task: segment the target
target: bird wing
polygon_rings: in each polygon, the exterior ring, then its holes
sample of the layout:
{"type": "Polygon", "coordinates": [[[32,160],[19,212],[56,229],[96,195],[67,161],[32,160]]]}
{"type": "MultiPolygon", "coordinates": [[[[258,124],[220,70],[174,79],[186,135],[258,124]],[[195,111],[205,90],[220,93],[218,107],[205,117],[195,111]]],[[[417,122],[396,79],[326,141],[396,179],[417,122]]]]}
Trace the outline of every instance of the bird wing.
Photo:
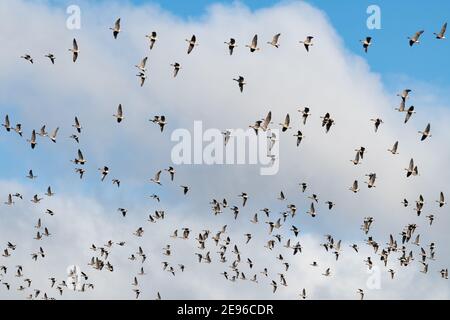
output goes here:
{"type": "Polygon", "coordinates": [[[120,29],[120,26],[121,18],[118,18],[115,23],[115,29],[118,30],[120,29]]]}
{"type": "Polygon", "coordinates": [[[447,26],[447,22],[445,23],[444,24],[441,29],[440,34],[441,36],[445,36],[444,35],[446,31],[447,26]]]}
{"type": "Polygon", "coordinates": [[[257,34],[255,34],[252,40],[251,46],[256,48],[257,44],[258,38],[257,34]]]}
{"type": "Polygon", "coordinates": [[[73,42],[73,50],[77,51],[78,49],[78,45],[76,40],[74,37],[73,42]]]}
{"type": "Polygon", "coordinates": [[[288,127],[290,123],[290,117],[288,113],[285,118],[285,123],[284,123],[286,127],[288,127]]]}
{"type": "Polygon", "coordinates": [[[59,131],[59,127],[57,127],[52,134],[52,138],[56,138],[58,131],[59,131]]]}
{"type": "Polygon", "coordinates": [[[262,126],[261,127],[264,131],[267,130],[269,124],[271,120],[271,115],[272,117],[271,111],[269,111],[264,121],[262,126]]]}
{"type": "Polygon", "coordinates": [[[120,104],[119,104],[117,112],[119,117],[122,117],[123,113],[122,109],[122,105],[120,104]]]}
{"type": "Polygon", "coordinates": [[[413,35],[413,40],[417,41],[422,34],[423,34],[424,30],[422,30],[417,32],[416,32],[414,36],[413,35]]]}
{"type": "Polygon", "coordinates": [[[141,68],[145,68],[148,57],[145,57],[141,62],[140,66],[141,68]]]}
{"type": "Polygon", "coordinates": [[[277,33],[279,34],[274,35],[272,41],[274,44],[277,44],[279,38],[281,34],[282,33],[277,33]]]}

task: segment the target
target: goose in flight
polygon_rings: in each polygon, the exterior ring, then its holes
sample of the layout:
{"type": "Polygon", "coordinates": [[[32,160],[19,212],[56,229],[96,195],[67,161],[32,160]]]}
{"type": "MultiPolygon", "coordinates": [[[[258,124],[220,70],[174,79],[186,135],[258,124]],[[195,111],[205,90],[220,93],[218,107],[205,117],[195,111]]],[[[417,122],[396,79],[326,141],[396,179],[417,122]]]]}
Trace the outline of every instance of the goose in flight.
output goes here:
{"type": "Polygon", "coordinates": [[[59,127],[57,127],[51,134],[49,137],[53,143],[56,143],[56,139],[59,129],[59,127]]]}
{"type": "Polygon", "coordinates": [[[299,130],[298,129],[297,134],[292,135],[296,137],[297,137],[297,141],[296,143],[297,147],[299,146],[301,142],[304,137],[301,131],[299,130]]]}
{"type": "Polygon", "coordinates": [[[360,159],[360,152],[357,152],[355,156],[354,160],[350,160],[350,162],[351,162],[355,165],[361,164],[360,159]]]}
{"type": "Polygon", "coordinates": [[[157,115],[153,117],[155,118],[148,120],[159,125],[160,127],[161,132],[163,132],[164,127],[167,123],[164,115],[158,116],[157,115]]]}
{"type": "Polygon", "coordinates": [[[443,207],[446,204],[443,192],[440,192],[440,196],[438,201],[437,199],[436,201],[439,205],[439,207],[443,207]]]}
{"type": "Polygon", "coordinates": [[[240,197],[243,199],[243,207],[245,207],[245,205],[248,199],[248,194],[244,192],[243,192],[239,195],[237,196],[240,197]]]}
{"type": "Polygon", "coordinates": [[[173,77],[176,77],[178,73],[181,68],[181,65],[177,62],[174,63],[170,65],[174,68],[173,73],[173,77]]]}
{"type": "Polygon", "coordinates": [[[102,176],[101,181],[103,182],[105,178],[108,174],[109,172],[109,168],[106,166],[105,166],[102,168],[97,169],[100,171],[102,176]]]}
{"type": "Polygon", "coordinates": [[[397,150],[398,148],[398,141],[396,141],[393,146],[392,149],[391,149],[386,150],[390,152],[394,155],[398,154],[397,150]]]}
{"type": "Polygon", "coordinates": [[[109,29],[113,31],[113,35],[114,39],[117,39],[118,34],[121,32],[121,18],[118,18],[115,22],[115,23],[114,27],[110,27],[109,29]]]}
{"type": "Polygon", "coordinates": [[[384,121],[379,118],[375,118],[377,119],[371,119],[372,122],[374,122],[375,132],[377,132],[379,128],[380,124],[384,123],[382,122],[384,121]]]}
{"type": "Polygon", "coordinates": [[[275,293],[277,289],[277,283],[273,280],[272,279],[271,285],[273,288],[273,293],[275,293]]]}
{"type": "Polygon", "coordinates": [[[117,123],[119,123],[124,119],[123,114],[122,106],[123,105],[119,104],[117,109],[117,113],[112,115],[117,119],[117,123]]]}
{"type": "Polygon", "coordinates": [[[303,288],[301,293],[300,296],[301,299],[306,299],[307,297],[306,293],[306,289],[304,288],[303,288]]]}
{"type": "Polygon", "coordinates": [[[175,172],[175,169],[171,166],[170,165],[168,169],[163,169],[166,171],[170,174],[171,180],[172,181],[173,181],[175,172]]]}
{"type": "Polygon", "coordinates": [[[329,113],[327,112],[324,116],[320,117],[322,120],[322,127],[325,127],[326,129],[326,133],[328,133],[331,127],[334,123],[334,121],[331,117],[329,113]]]}
{"type": "Polygon", "coordinates": [[[39,198],[37,194],[36,193],[33,197],[32,201],[31,199],[30,201],[36,204],[37,203],[38,203],[44,198],[39,198]]]}
{"type": "Polygon", "coordinates": [[[224,145],[226,146],[231,136],[231,131],[227,130],[225,131],[223,131],[222,134],[224,137],[224,145]]]}
{"type": "Polygon", "coordinates": [[[306,125],[307,118],[311,115],[310,110],[310,108],[308,107],[306,107],[302,110],[299,109],[298,111],[302,113],[302,116],[303,124],[306,125]]]}
{"type": "Polygon", "coordinates": [[[159,185],[162,185],[160,181],[160,177],[161,171],[160,169],[155,175],[154,178],[152,178],[149,180],[159,185]]]}
{"type": "Polygon", "coordinates": [[[363,300],[364,298],[364,291],[362,289],[358,289],[357,292],[360,296],[360,300],[363,300]]]}
{"type": "Polygon", "coordinates": [[[76,129],[78,133],[82,133],[81,132],[82,127],[79,121],[77,116],[75,116],[75,121],[74,119],[75,123],[72,126],[76,129]]]}
{"type": "Polygon", "coordinates": [[[10,132],[11,128],[9,117],[7,114],[5,117],[5,120],[3,124],[2,123],[3,128],[4,126],[6,130],[8,132],[10,132]]]}
{"type": "Polygon", "coordinates": [[[80,149],[78,149],[77,155],[78,157],[73,160],[71,160],[73,163],[83,165],[87,162],[86,161],[84,158],[82,153],[80,149]]]}
{"type": "Polygon", "coordinates": [[[308,53],[309,51],[309,47],[312,46],[313,46],[312,39],[315,37],[311,36],[307,36],[305,40],[303,41],[299,41],[299,43],[303,43],[305,48],[308,53]]]}
{"type": "Polygon", "coordinates": [[[307,212],[307,214],[309,214],[313,217],[317,216],[316,215],[316,211],[314,205],[314,204],[315,203],[311,202],[310,208],[307,212]]]}
{"type": "Polygon", "coordinates": [[[32,132],[31,138],[28,140],[27,138],[27,142],[29,142],[31,146],[32,149],[34,149],[37,144],[36,139],[36,133],[34,129],[32,132]]]}
{"type": "Polygon", "coordinates": [[[424,33],[424,30],[423,30],[416,32],[412,37],[408,37],[409,41],[409,45],[412,47],[415,44],[419,44],[420,42],[419,40],[420,36],[424,33]]]}
{"type": "Polygon", "coordinates": [[[26,54],[20,57],[20,58],[24,59],[28,61],[32,64],[34,63],[33,60],[33,58],[28,54],[26,54]]]}
{"type": "Polygon", "coordinates": [[[365,175],[369,177],[369,181],[368,182],[364,182],[368,185],[368,188],[372,188],[376,187],[375,185],[376,175],[375,173],[371,173],[367,175],[365,175]]]}
{"type": "Polygon", "coordinates": [[[440,32],[438,33],[434,33],[432,34],[436,35],[436,39],[443,40],[441,39],[446,39],[445,35],[447,26],[447,21],[442,27],[440,32]]]}
{"type": "Polygon", "coordinates": [[[80,179],[82,179],[85,172],[86,171],[82,168],[76,168],[75,171],[77,173],[80,175],[80,179]]]}
{"type": "Polygon", "coordinates": [[[139,71],[143,73],[146,72],[146,65],[148,57],[144,57],[141,61],[139,65],[135,65],[136,68],[140,70],[139,71]]]}
{"type": "Polygon", "coordinates": [[[40,137],[44,137],[48,136],[48,132],[46,130],[46,125],[43,125],[40,130],[39,133],[37,133],[40,137]]]}
{"type": "Polygon", "coordinates": [[[359,153],[360,158],[363,159],[364,155],[366,152],[366,148],[362,146],[359,148],[354,150],[358,153],[359,153]]]}
{"type": "Polygon", "coordinates": [[[274,35],[271,41],[266,43],[276,48],[279,48],[279,43],[278,43],[280,35],[281,35],[281,33],[277,33],[279,34],[274,35]]]}
{"type": "Polygon", "coordinates": [[[406,114],[404,122],[406,124],[410,118],[411,118],[412,114],[417,113],[414,110],[414,106],[410,106],[406,112],[406,114]]]}
{"type": "Polygon", "coordinates": [[[14,204],[15,203],[12,199],[12,195],[10,194],[9,193],[7,201],[3,203],[10,206],[14,204]]]}
{"type": "Polygon", "coordinates": [[[231,55],[232,55],[235,47],[237,47],[237,46],[236,42],[234,38],[230,38],[229,42],[223,42],[228,45],[229,53],[231,55]]]}
{"type": "Polygon", "coordinates": [[[261,49],[257,47],[258,37],[256,33],[253,38],[250,45],[246,45],[250,50],[250,52],[254,52],[259,50],[261,49]]]}
{"type": "Polygon", "coordinates": [[[139,77],[140,82],[140,86],[143,87],[144,84],[147,77],[145,74],[146,73],[140,72],[138,72],[140,73],[135,76],[139,77]]]}
{"type": "Polygon", "coordinates": [[[418,133],[422,134],[421,141],[424,141],[427,137],[431,137],[432,136],[430,132],[431,128],[430,124],[429,122],[424,131],[418,131],[418,133]]]}
{"type": "Polygon", "coordinates": [[[242,91],[243,93],[244,85],[246,85],[245,81],[243,76],[239,76],[236,80],[235,77],[233,80],[238,82],[238,85],[241,93],[242,91]]]}
{"type": "Polygon", "coordinates": [[[404,169],[408,172],[407,173],[406,176],[409,177],[412,175],[414,176],[418,174],[418,171],[417,166],[414,165],[414,161],[412,157],[409,164],[409,167],[404,169]]]}
{"type": "Polygon", "coordinates": [[[79,53],[79,48],[76,40],[74,37],[73,41],[72,48],[68,50],[71,52],[72,52],[73,58],[73,62],[75,63],[77,61],[79,53]]]}
{"type": "Polygon", "coordinates": [[[48,58],[49,58],[52,64],[56,63],[55,62],[55,58],[56,59],[54,55],[55,54],[50,53],[44,56],[48,58]]]}
{"type": "Polygon", "coordinates": [[[290,122],[290,117],[288,113],[285,118],[284,123],[280,123],[278,124],[282,126],[282,132],[284,132],[292,128],[289,126],[290,122]]]}
{"type": "Polygon", "coordinates": [[[352,187],[349,188],[349,190],[355,193],[357,193],[359,190],[358,186],[358,182],[356,179],[353,183],[352,187]]]}
{"type": "Polygon", "coordinates": [[[156,31],[152,31],[151,34],[144,36],[149,39],[150,43],[150,50],[152,50],[155,43],[157,39],[157,33],[156,31]]]}
{"type": "Polygon", "coordinates": [[[112,183],[113,185],[116,184],[119,189],[120,185],[121,181],[118,179],[112,179],[112,183]]]}
{"type": "Polygon", "coordinates": [[[372,39],[371,37],[367,37],[363,40],[360,40],[360,41],[363,45],[363,47],[365,51],[366,54],[368,51],[369,46],[372,44],[372,39]]]}
{"type": "Polygon", "coordinates": [[[128,211],[127,209],[123,208],[118,208],[117,211],[118,211],[123,215],[121,216],[126,217],[126,215],[128,211]]]}
{"type": "Polygon", "coordinates": [[[325,271],[325,273],[321,274],[327,277],[331,275],[331,273],[330,268],[327,268],[325,271]]]}
{"type": "Polygon", "coordinates": [[[196,41],[196,36],[194,35],[193,34],[190,40],[189,39],[185,39],[185,41],[187,41],[189,45],[188,46],[187,54],[190,54],[195,46],[198,46],[198,43],[196,41]]]}
{"type": "Polygon", "coordinates": [[[18,125],[17,123],[14,129],[14,131],[22,137],[22,132],[23,134],[22,130],[22,126],[19,122],[18,125]]]}
{"type": "Polygon", "coordinates": [[[49,197],[53,196],[55,193],[53,193],[50,186],[48,186],[47,191],[45,194],[46,195],[49,197]]]}
{"type": "Polygon", "coordinates": [[[328,209],[330,210],[334,207],[334,203],[331,201],[327,201],[324,203],[328,205],[328,209]]]}
{"type": "Polygon", "coordinates": [[[26,177],[32,180],[37,178],[39,176],[37,176],[33,174],[33,170],[31,169],[30,169],[27,176],[26,177]]]}

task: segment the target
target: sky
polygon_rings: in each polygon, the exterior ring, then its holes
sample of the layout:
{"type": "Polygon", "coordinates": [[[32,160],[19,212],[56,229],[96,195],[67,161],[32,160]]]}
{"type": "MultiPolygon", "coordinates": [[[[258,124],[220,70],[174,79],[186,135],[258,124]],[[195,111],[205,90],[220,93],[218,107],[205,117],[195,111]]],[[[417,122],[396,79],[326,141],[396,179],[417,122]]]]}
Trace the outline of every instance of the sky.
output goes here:
{"type": "Polygon", "coordinates": [[[448,40],[436,41],[432,36],[447,19],[445,4],[437,2],[405,7],[402,1],[380,1],[382,30],[367,30],[367,6],[373,2],[347,1],[343,4],[329,1],[276,1],[223,2],[199,1],[187,6],[186,2],[52,1],[19,0],[0,3],[1,41],[7,49],[0,52],[0,119],[8,114],[12,125],[22,123],[23,137],[0,128],[0,215],[0,250],[10,241],[17,246],[10,257],[0,257],[0,265],[8,266],[8,273],[0,275],[0,282],[11,284],[10,292],[0,285],[0,299],[26,298],[37,288],[51,297],[67,299],[135,299],[132,282],[142,265],[147,275],[139,276],[141,299],[154,299],[159,291],[163,299],[297,299],[303,287],[311,299],[358,299],[357,288],[364,288],[366,299],[449,299],[450,287],[438,272],[450,264],[444,250],[449,244],[447,205],[441,208],[435,203],[441,191],[448,195],[448,148],[450,105],[448,98],[449,76],[441,66],[449,51],[448,40]],[[170,135],[178,128],[193,132],[194,121],[202,120],[204,129],[244,129],[272,111],[272,127],[279,129],[287,113],[292,117],[289,131],[277,134],[279,170],[274,176],[260,175],[259,165],[173,165],[171,154],[174,144],[170,135]],[[407,224],[417,224],[421,245],[406,244],[407,253],[413,250],[415,259],[407,268],[398,265],[399,252],[392,253],[386,268],[365,241],[370,234],[384,248],[391,234],[400,242],[399,234],[407,224]],[[90,278],[84,282],[95,284],[95,289],[78,292],[63,287],[63,295],[49,285],[48,278],[67,279],[67,267],[77,264],[90,278]],[[195,237],[206,229],[214,236],[225,224],[231,241],[226,263],[220,263],[215,244],[210,238],[201,250],[195,237]],[[112,245],[108,259],[114,266],[114,272],[95,270],[86,264],[100,253],[90,250],[91,243],[103,248],[107,241],[126,242],[125,246],[112,245]],[[258,274],[258,284],[246,280],[227,281],[220,273],[235,274],[229,267],[235,258],[233,244],[241,250],[239,269],[249,278],[258,274]],[[406,87],[413,90],[406,106],[414,105],[417,113],[404,125],[404,115],[394,110],[401,103],[396,94],[406,87]],[[294,255],[280,243],[271,251],[263,246],[276,234],[302,245],[302,254],[294,255]],[[56,144],[39,136],[34,151],[25,140],[45,123],[49,132],[60,127],[56,144]],[[270,236],[266,222],[276,222],[289,203],[296,205],[298,213],[270,236]],[[81,30],[66,29],[66,7],[72,3],[81,6],[81,30]],[[429,260],[429,273],[421,273],[419,250],[432,242],[436,243],[436,261],[429,260]],[[215,217],[209,202],[224,198],[241,209],[236,221],[228,207],[215,217]],[[327,233],[342,241],[339,259],[322,248],[327,233]],[[140,88],[134,65],[148,55],[147,82],[140,88]],[[79,179],[72,162],[80,148],[87,161],[85,178],[79,179]],[[175,178],[172,183],[164,170],[161,175],[162,186],[150,182],[156,171],[175,166],[175,178]],[[37,230],[34,226],[39,217],[52,234],[42,240],[34,240],[37,230]],[[75,115],[83,125],[79,145],[70,138],[75,115]],[[410,48],[406,38],[422,28],[426,30],[420,44],[410,48]],[[328,111],[336,122],[327,134],[322,127],[320,117],[328,111]],[[419,176],[406,178],[404,170],[412,157],[419,168],[419,176]],[[80,46],[80,57],[74,64],[68,51],[75,36],[80,46]],[[271,281],[280,282],[278,273],[284,273],[289,285],[272,294],[271,281]],[[189,240],[171,238],[174,229],[192,228],[189,240]],[[261,50],[251,54],[245,46],[256,32],[261,50]],[[361,165],[352,165],[356,149],[364,145],[367,150],[361,165]],[[164,114],[168,122],[163,132],[148,119],[164,114]],[[307,214],[313,193],[319,195],[316,218],[307,214]],[[142,247],[149,259],[144,263],[127,259],[142,247]],[[120,16],[123,29],[115,41],[109,29],[120,16]],[[195,33],[199,43],[188,56],[185,40],[195,33]],[[159,31],[155,47],[150,51],[145,35],[154,30],[159,31]],[[312,34],[315,41],[309,53],[297,42],[312,34]],[[150,224],[146,219],[157,210],[165,210],[166,218],[150,224]],[[112,116],[119,103],[123,105],[125,118],[119,125],[112,116]],[[297,109],[309,106],[312,114],[303,126],[297,109]],[[359,228],[367,216],[375,218],[368,236],[359,228]],[[3,205],[8,195],[18,192],[24,196],[12,206],[3,205]],[[419,217],[413,209],[420,194],[425,198],[424,211],[419,217]],[[231,57],[224,42],[234,36],[239,44],[231,57]],[[358,40],[373,35],[373,44],[365,54],[358,40]],[[419,132],[430,122],[433,136],[421,142],[419,132]],[[211,252],[212,263],[198,263],[196,253],[211,252]],[[47,255],[34,263],[29,256],[42,246],[47,255]],[[376,188],[368,189],[366,173],[377,173],[376,188]],[[279,49],[265,44],[277,33],[281,33],[279,49]],[[246,84],[242,94],[233,78],[243,74],[246,84]],[[23,291],[16,290],[27,276],[34,283],[23,291]],[[98,168],[108,166],[111,171],[103,183],[98,168]],[[179,62],[183,68],[173,79],[171,63],[179,62]],[[399,140],[399,155],[392,155],[386,150],[399,140]],[[298,148],[294,134],[299,129],[306,135],[298,148]],[[361,190],[356,195],[348,190],[356,178],[361,190]],[[162,269],[163,261],[176,269],[176,276],[162,269]],[[372,119],[383,118],[379,131],[375,134],[372,119]],[[51,51],[57,58],[54,66],[43,56],[51,51]],[[23,265],[24,277],[15,277],[15,265],[23,265]],[[37,205],[29,201],[35,193],[44,199],[37,205]],[[290,265],[288,272],[277,257],[280,253],[290,265]],[[34,64],[19,58],[27,52],[33,56],[34,64]],[[241,191],[250,195],[246,206],[242,207],[241,191]],[[371,256],[376,266],[369,270],[364,260],[371,256]],[[56,194],[51,198],[43,195],[49,185],[56,194]],[[301,230],[298,238],[289,230],[293,224],[301,230]],[[272,215],[266,219],[260,209],[269,207],[272,215]],[[132,234],[140,227],[145,228],[143,238],[132,234]],[[30,168],[38,177],[32,180],[25,178],[30,168]],[[165,256],[162,248],[169,244],[173,254],[165,256]],[[328,199],[337,205],[330,211],[324,203],[328,199]],[[179,185],[189,185],[190,191],[184,196],[179,185]],[[252,224],[249,220],[258,212],[260,223],[252,224]],[[301,194],[300,182],[307,182],[308,190],[301,194]],[[120,189],[110,182],[113,178],[121,179],[120,189]],[[435,220],[430,227],[426,215],[434,214],[435,220]],[[245,244],[245,233],[254,235],[249,244],[245,244]],[[252,270],[245,262],[249,257],[255,263],[252,270]],[[267,278],[260,274],[265,266],[270,271],[267,278]],[[150,198],[150,194],[159,194],[160,203],[150,198]],[[406,208],[400,203],[405,197],[411,204],[406,208]],[[127,208],[125,219],[116,209],[127,208]],[[395,279],[390,279],[388,268],[395,270],[395,279]],[[54,217],[44,213],[47,208],[55,212],[54,217]],[[277,200],[282,190],[287,200],[277,200]],[[321,275],[330,267],[331,277],[321,275]],[[179,271],[178,264],[187,266],[184,272],[179,271]],[[359,254],[349,247],[358,244],[359,254]],[[310,267],[316,260],[320,267],[310,267]]]}

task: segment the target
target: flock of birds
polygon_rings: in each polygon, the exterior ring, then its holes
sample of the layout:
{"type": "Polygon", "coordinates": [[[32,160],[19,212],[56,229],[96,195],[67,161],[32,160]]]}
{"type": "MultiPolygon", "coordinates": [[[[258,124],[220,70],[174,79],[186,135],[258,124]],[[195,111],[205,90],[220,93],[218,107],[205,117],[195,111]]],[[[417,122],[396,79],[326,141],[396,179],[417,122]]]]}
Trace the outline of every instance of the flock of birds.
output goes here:
{"type": "MultiPolygon", "coordinates": [[[[244,256],[236,241],[227,232],[227,224],[218,230],[204,230],[197,232],[186,227],[174,230],[170,237],[174,242],[176,239],[196,242],[198,250],[191,255],[199,263],[231,263],[221,274],[225,280],[233,282],[248,280],[252,282],[270,285],[274,294],[281,287],[288,286],[289,259],[295,259],[279,253],[276,257],[285,272],[275,274],[267,268],[258,268],[250,256],[244,256]],[[211,252],[211,246],[219,248],[214,253],[211,252]],[[191,233],[196,233],[194,239],[191,233]]],[[[413,265],[413,261],[418,260],[422,273],[428,273],[429,265],[435,261],[436,244],[432,243],[425,245],[421,243],[416,224],[408,224],[399,232],[400,238],[391,234],[384,245],[382,239],[376,241],[369,233],[374,221],[374,217],[365,217],[360,228],[367,237],[365,243],[373,250],[375,258],[368,256],[363,262],[371,270],[377,258],[386,268],[392,280],[401,268],[413,265]],[[414,252],[415,247],[419,248],[417,256],[414,252]]],[[[67,290],[85,291],[95,289],[86,270],[72,269],[69,276],[72,281],[50,277],[48,288],[32,288],[33,280],[26,276],[26,269],[23,265],[11,266],[6,265],[16,251],[20,249],[20,245],[7,240],[0,262],[0,284],[7,290],[18,290],[25,293],[28,299],[54,299],[55,295],[62,295],[67,290]],[[17,279],[23,279],[22,284],[15,288],[6,278],[12,271],[17,279]]],[[[288,202],[282,190],[276,199],[286,204],[286,209],[278,216],[268,208],[263,208],[253,215],[250,223],[258,225],[263,216],[269,238],[263,247],[272,252],[281,246],[295,256],[302,253],[302,244],[298,238],[301,228],[295,224],[296,205],[288,202]]],[[[91,270],[113,272],[115,268],[110,260],[110,254],[114,253],[113,247],[127,247],[127,242],[109,240],[103,244],[92,244],[90,248],[94,254],[88,264],[91,270]]],[[[220,200],[214,199],[210,202],[212,215],[219,215],[229,209],[236,221],[251,197],[248,193],[243,192],[237,196],[242,200],[241,206],[230,205],[227,199],[220,200]]],[[[143,266],[148,256],[141,245],[137,249],[130,248],[129,261],[141,263],[139,272],[131,277],[131,290],[138,299],[142,291],[139,278],[146,274],[143,266]]],[[[38,137],[50,139],[53,143],[57,143],[59,126],[49,133],[45,125],[38,130],[32,130],[31,137],[27,141],[34,150],[38,144],[38,137]]],[[[272,145],[277,141],[273,134],[269,134],[272,121],[272,112],[268,112],[265,118],[249,126],[254,129],[255,133],[265,132],[272,145]]],[[[326,234],[326,241],[320,245],[338,260],[345,250],[341,245],[341,240],[326,234]]],[[[406,89],[399,95],[401,104],[396,110],[405,115],[404,124],[416,113],[414,106],[406,107],[411,90],[406,89]]],[[[53,236],[45,224],[47,218],[41,217],[36,222],[34,239],[38,241],[53,236]]],[[[77,147],[76,157],[71,160],[75,166],[75,172],[81,180],[86,172],[85,165],[87,161],[81,150],[77,147]]],[[[173,183],[177,171],[172,166],[163,170],[158,170],[149,182],[162,186],[161,175],[166,171],[173,183]]],[[[162,261],[162,269],[175,276],[179,272],[185,272],[186,266],[182,264],[173,264],[167,261],[162,261]]],[[[15,132],[22,137],[23,133],[21,123],[12,124],[7,114],[2,125],[7,132],[15,132]]],[[[318,214],[319,196],[313,192],[308,198],[312,201],[306,214],[314,217],[318,214]]],[[[336,123],[330,112],[321,116],[321,124],[327,134],[336,123]]],[[[78,145],[83,127],[77,116],[73,122],[74,133],[70,136],[78,145]]],[[[138,71],[139,85],[145,84],[147,56],[136,67],[138,71]]],[[[22,194],[12,192],[6,196],[5,206],[11,206],[25,198],[22,194]]],[[[165,210],[156,210],[148,216],[148,223],[157,223],[165,219],[165,210]]],[[[418,166],[412,158],[405,169],[407,178],[419,175],[418,166]]],[[[321,274],[325,277],[333,277],[333,269],[328,266],[323,266],[316,261],[311,261],[311,267],[322,269],[321,274]]],[[[355,166],[360,164],[366,152],[366,147],[361,146],[355,150],[355,157],[350,160],[355,166]]],[[[165,115],[156,115],[150,121],[158,125],[162,133],[167,122],[165,115]]],[[[47,252],[41,245],[37,251],[29,253],[34,261],[45,259],[47,252]]],[[[194,34],[187,41],[187,54],[191,54],[199,44],[194,34]]],[[[415,202],[414,209],[418,217],[422,213],[425,201],[421,194],[415,202]]],[[[73,39],[71,51],[73,63],[77,62],[80,52],[77,40],[73,39]]],[[[118,39],[122,31],[120,17],[111,28],[114,39],[118,39]]],[[[246,45],[251,53],[259,51],[258,36],[254,35],[250,43],[246,45]]],[[[309,107],[297,110],[301,114],[302,124],[306,125],[311,112],[309,107]]],[[[284,122],[279,124],[283,133],[291,129],[290,114],[286,114],[284,122]]],[[[119,104],[113,116],[119,124],[124,118],[123,106],[119,104]]],[[[431,127],[428,123],[424,130],[419,132],[421,142],[431,137],[431,127]]],[[[314,36],[309,35],[301,42],[308,53],[313,45],[314,36]]],[[[224,42],[228,47],[228,53],[232,56],[237,45],[235,37],[224,42]]],[[[158,34],[154,31],[147,35],[150,50],[154,49],[158,34]]],[[[419,31],[409,38],[409,46],[417,45],[424,31],[419,31]]],[[[366,182],[368,188],[376,187],[377,173],[370,173],[366,182]]],[[[99,168],[100,180],[104,181],[110,172],[108,165],[99,168]]],[[[280,32],[266,43],[275,48],[279,48],[280,32]]],[[[237,82],[240,92],[244,92],[245,80],[242,75],[232,80],[237,82]]],[[[446,204],[444,193],[440,192],[436,200],[438,207],[443,208],[446,204]]],[[[360,41],[366,53],[372,44],[372,38],[368,37],[360,41]]],[[[379,132],[380,126],[385,122],[379,118],[370,119],[373,123],[375,132],[379,132]]],[[[360,183],[356,179],[348,189],[355,194],[360,191],[360,183]]],[[[171,257],[173,248],[169,244],[161,250],[164,257],[171,257]]],[[[296,137],[296,146],[300,145],[305,135],[299,130],[292,136],[296,137]]],[[[305,194],[311,188],[305,181],[299,184],[299,192],[305,194]]],[[[398,154],[399,143],[397,140],[388,151],[394,156],[398,154]]],[[[178,62],[173,62],[173,77],[177,76],[182,67],[178,62]]],[[[440,40],[445,39],[446,22],[439,33],[435,33],[436,38],[440,40]]],[[[132,232],[135,237],[140,238],[144,236],[144,227],[140,227],[132,232]]],[[[443,279],[448,279],[448,267],[442,267],[438,272],[443,279]]],[[[305,299],[309,296],[305,287],[299,290],[298,298],[305,299]]],[[[36,193],[31,199],[32,203],[37,204],[45,200],[36,193]]],[[[328,210],[333,210],[335,202],[328,200],[323,202],[328,210]]],[[[363,299],[365,295],[364,289],[356,289],[355,296],[363,299]]],[[[50,185],[45,194],[46,198],[56,196],[50,185]]],[[[183,195],[188,196],[190,186],[180,185],[183,195]]],[[[249,243],[254,237],[250,232],[244,235],[245,244],[249,243]]],[[[29,53],[20,57],[34,64],[34,59],[29,53]]],[[[118,208],[120,215],[126,219],[128,208],[118,208]]],[[[360,249],[358,244],[351,244],[349,250],[358,253],[360,249]]],[[[225,147],[230,137],[230,131],[223,132],[225,147]]],[[[55,65],[56,58],[54,54],[50,53],[45,56],[55,65]]],[[[120,189],[121,183],[117,177],[110,180],[120,189]]],[[[38,178],[30,169],[27,177],[32,180],[38,178]]],[[[433,222],[434,215],[431,214],[425,217],[431,226],[433,222]]],[[[46,209],[45,213],[51,217],[56,214],[52,209],[46,209]]],[[[410,201],[403,199],[400,204],[406,207],[410,206],[410,201]]],[[[160,195],[154,194],[150,197],[159,203],[160,195]]],[[[156,299],[161,299],[161,293],[155,292],[156,299]]]]}

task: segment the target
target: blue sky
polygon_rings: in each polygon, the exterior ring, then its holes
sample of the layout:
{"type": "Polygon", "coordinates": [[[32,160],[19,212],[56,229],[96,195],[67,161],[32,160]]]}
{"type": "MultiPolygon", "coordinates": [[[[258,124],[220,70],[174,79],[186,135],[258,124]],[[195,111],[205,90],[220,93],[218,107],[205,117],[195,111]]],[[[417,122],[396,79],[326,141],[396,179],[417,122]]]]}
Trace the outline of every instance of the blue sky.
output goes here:
{"type": "MultiPolygon", "coordinates": [[[[450,56],[450,47],[447,42],[436,41],[432,32],[439,32],[443,23],[447,21],[450,10],[450,2],[438,0],[430,1],[415,1],[413,6],[410,1],[402,0],[391,1],[387,0],[348,0],[344,1],[311,0],[305,1],[323,10],[328,16],[332,23],[343,39],[347,48],[366,57],[373,71],[381,73],[388,85],[396,86],[393,82],[400,74],[423,81],[450,88],[450,74],[442,72],[445,57],[450,56]],[[382,30],[368,30],[366,26],[366,20],[368,16],[366,12],[367,6],[375,4],[381,8],[382,30]],[[412,35],[421,28],[425,30],[422,44],[413,48],[408,47],[407,37],[412,35]],[[374,38],[374,44],[368,55],[364,54],[358,40],[370,35],[374,38]]],[[[232,1],[205,0],[195,1],[177,1],[131,0],[135,4],[157,3],[163,8],[181,17],[197,17],[206,13],[208,6],[217,3],[229,3],[232,1]]],[[[244,4],[253,10],[272,6],[281,2],[273,0],[243,0],[239,2],[244,4]]],[[[296,1],[280,1],[283,3],[296,1]]]]}
{"type": "MultiPolygon", "coordinates": [[[[347,48],[353,52],[365,56],[373,71],[381,74],[389,90],[396,90],[401,87],[396,83],[398,79],[413,78],[417,81],[429,82],[445,89],[450,88],[450,76],[442,72],[442,67],[445,62],[444,58],[450,56],[450,47],[447,41],[436,41],[432,32],[438,32],[443,23],[447,21],[450,10],[450,2],[438,0],[430,1],[416,1],[412,6],[409,1],[403,0],[392,1],[384,0],[352,0],[342,1],[310,0],[305,2],[312,4],[326,13],[335,29],[339,32],[347,48]],[[381,9],[382,28],[378,30],[367,30],[366,21],[369,16],[366,12],[368,5],[378,5],[381,9]],[[409,48],[407,37],[422,29],[425,30],[422,40],[422,44],[413,48],[409,48]],[[364,54],[358,40],[362,39],[366,36],[373,36],[373,45],[368,55],[364,54]]],[[[186,1],[172,0],[168,1],[154,0],[130,0],[130,2],[137,5],[148,4],[156,4],[173,14],[186,19],[197,18],[207,13],[208,7],[216,3],[229,4],[236,1],[208,0],[186,1]]],[[[242,0],[237,2],[241,3],[253,10],[270,7],[280,3],[288,3],[297,1],[255,0],[242,0]]],[[[56,6],[65,6],[78,2],[63,0],[49,0],[56,6]]]]}

